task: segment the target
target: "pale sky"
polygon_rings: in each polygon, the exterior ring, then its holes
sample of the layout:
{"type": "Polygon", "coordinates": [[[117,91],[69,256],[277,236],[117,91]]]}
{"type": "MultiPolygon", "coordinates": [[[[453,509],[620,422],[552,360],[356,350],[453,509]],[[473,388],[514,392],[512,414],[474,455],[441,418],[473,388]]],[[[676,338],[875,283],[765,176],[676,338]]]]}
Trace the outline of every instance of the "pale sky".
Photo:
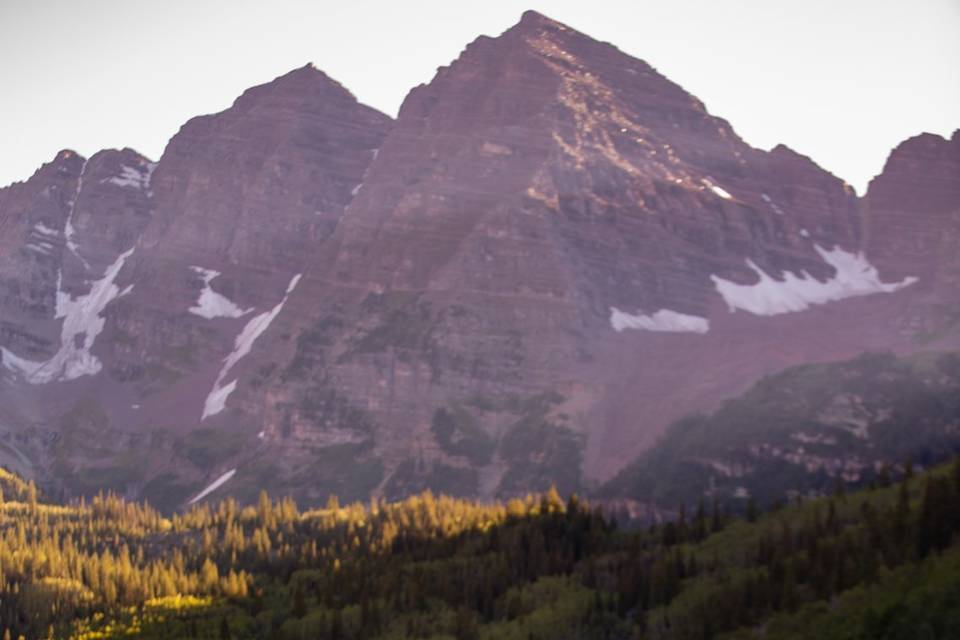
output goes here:
{"type": "Polygon", "coordinates": [[[332,2],[299,0],[0,0],[0,185],[23,179],[65,147],[89,156],[101,148],[128,146],[158,160],[168,139],[192,116],[223,110],[244,90],[311,62],[347,87],[363,102],[394,116],[410,87],[429,81],[438,67],[450,63],[478,34],[497,35],[518,21],[523,10],[531,8],[639,57],[704,101],[711,113],[728,119],[745,141],[764,149],[783,142],[854,185],[861,194],[868,180],[880,171],[892,146],[925,130],[947,136],[960,126],[960,0],[545,0],[460,2],[452,0],[353,0],[332,2]]]}

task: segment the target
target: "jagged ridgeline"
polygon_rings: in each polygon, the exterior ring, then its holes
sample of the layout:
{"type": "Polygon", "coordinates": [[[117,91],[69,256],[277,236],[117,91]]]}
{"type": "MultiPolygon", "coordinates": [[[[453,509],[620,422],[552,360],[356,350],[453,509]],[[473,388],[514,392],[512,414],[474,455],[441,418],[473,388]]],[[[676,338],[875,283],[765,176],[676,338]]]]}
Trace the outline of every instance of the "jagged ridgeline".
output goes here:
{"type": "Polygon", "coordinates": [[[711,414],[691,416],[674,424],[659,442],[599,491],[604,497],[651,515],[713,495],[744,510],[749,500],[766,505],[798,495],[821,495],[832,492],[838,484],[865,485],[890,472],[890,464],[911,461],[920,466],[934,465],[960,452],[960,353],[923,353],[901,359],[891,354],[867,354],[845,362],[801,365],[767,377],[711,414]]]}
{"type": "Polygon", "coordinates": [[[45,503],[30,484],[4,473],[4,494],[17,497],[0,503],[0,617],[6,638],[257,638],[517,640],[747,638],[785,639],[952,638],[960,622],[960,459],[919,476],[911,470],[869,491],[838,494],[738,520],[719,501],[663,526],[627,532],[573,496],[565,503],[555,491],[503,503],[481,504],[424,493],[397,503],[342,506],[332,499],[326,508],[301,512],[292,500],[272,501],[264,492],[257,506],[241,507],[231,499],[166,518],[153,509],[110,496],[68,505],[45,503]]]}

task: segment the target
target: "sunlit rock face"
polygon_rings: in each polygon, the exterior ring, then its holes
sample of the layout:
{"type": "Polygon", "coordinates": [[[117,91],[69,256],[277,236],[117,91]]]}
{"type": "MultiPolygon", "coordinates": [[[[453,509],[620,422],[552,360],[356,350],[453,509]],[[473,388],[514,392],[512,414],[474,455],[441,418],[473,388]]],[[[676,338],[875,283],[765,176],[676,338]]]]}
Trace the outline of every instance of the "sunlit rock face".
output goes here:
{"type": "MultiPolygon", "coordinates": [[[[410,91],[395,122],[360,104],[343,88],[309,65],[245,93],[225,112],[193,119],[172,139],[158,165],[126,156],[97,171],[97,187],[122,199],[114,225],[94,222],[92,187],[80,158],[61,156],[29,182],[0,192],[1,272],[16,321],[2,324],[6,393],[23,405],[16,422],[41,421],[50,432],[105,442],[95,464],[91,452],[31,441],[41,471],[62,482],[52,462],[67,460],[73,477],[92,463],[121,490],[176,506],[212,489],[254,499],[261,486],[319,503],[332,491],[346,498],[395,497],[425,488],[473,496],[511,495],[556,484],[564,491],[582,490],[611,475],[652,443],[670,422],[692,411],[710,409],[769,373],[797,363],[850,357],[866,350],[916,350],[942,294],[927,283],[950,281],[947,258],[930,267],[924,245],[908,260],[896,245],[917,190],[926,242],[954,242],[956,172],[924,167],[953,163],[942,139],[892,159],[863,201],[842,181],[786,147],[755,150],[693,96],[645,63],[532,11],[497,38],[479,37],[431,81],[410,91]],[[58,291],[78,300],[98,284],[93,325],[73,346],[96,360],[100,368],[71,381],[30,384],[33,364],[57,357],[66,336],[58,291]],[[116,461],[121,444],[138,453],[134,471],[116,461]],[[50,409],[38,409],[44,393],[59,398],[50,409]],[[941,176],[929,185],[911,175],[941,176]]],[[[946,346],[956,335],[947,330],[925,346],[946,346]]]]}

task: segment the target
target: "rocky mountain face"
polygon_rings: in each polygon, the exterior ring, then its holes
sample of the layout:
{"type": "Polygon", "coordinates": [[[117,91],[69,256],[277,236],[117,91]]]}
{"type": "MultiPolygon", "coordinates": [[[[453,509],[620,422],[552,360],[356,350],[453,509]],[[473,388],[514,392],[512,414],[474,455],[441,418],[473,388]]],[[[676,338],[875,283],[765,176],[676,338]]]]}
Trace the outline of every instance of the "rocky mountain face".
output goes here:
{"type": "MultiPolygon", "coordinates": [[[[111,379],[137,389],[137,397],[165,412],[180,394],[205,385],[243,328],[279,303],[294,279],[303,272],[308,255],[334,230],[391,123],[388,117],[361,105],[345,89],[308,64],[268,84],[248,90],[226,112],[192,119],[173,137],[159,162],[152,187],[156,213],[121,280],[136,285],[133,294],[109,316],[111,379]]],[[[185,423],[198,420],[193,406],[176,416],[185,423]]]]}
{"type": "Polygon", "coordinates": [[[503,496],[557,484],[564,491],[581,490],[608,478],[651,444],[667,424],[692,410],[711,409],[766,374],[798,363],[845,358],[873,349],[954,348],[960,334],[949,318],[957,295],[957,141],[924,135],[899,147],[864,199],[810,160],[782,146],[767,152],[749,147],[702,103],[645,63],[531,11],[499,38],[480,37],[428,84],[412,90],[395,121],[357,103],[347,91],[309,65],[247,92],[226,112],[192,120],[172,139],[156,167],[128,151],[99,153],[87,163],[66,151],[29,181],[0,191],[2,396],[6,457],[72,493],[105,486],[177,507],[210,483],[250,500],[263,487],[318,502],[334,491],[344,497],[396,496],[428,487],[464,495],[503,496]],[[76,377],[37,375],[33,364],[66,349],[103,365],[76,377]],[[82,305],[97,331],[70,330],[57,300],[78,299],[88,288],[97,304],[82,305]]]}
{"type": "Polygon", "coordinates": [[[87,330],[89,322],[97,323],[92,309],[114,296],[105,294],[110,282],[125,260],[124,254],[137,240],[151,217],[150,197],[144,187],[149,184],[154,165],[132,150],[99,152],[88,161],[66,150],[27,181],[4,189],[1,201],[4,213],[0,270],[3,274],[3,321],[4,363],[34,383],[74,379],[98,367],[89,352],[98,329],[87,330]]]}
{"type": "MultiPolygon", "coordinates": [[[[112,489],[137,493],[163,469],[180,467],[185,457],[181,436],[197,428],[206,394],[240,333],[276,306],[295,277],[302,272],[308,255],[335,228],[391,122],[389,118],[360,104],[339,85],[309,65],[246,92],[225,112],[193,119],[174,136],[157,165],[127,158],[132,152],[102,152],[87,162],[68,151],[26,183],[8,188],[12,195],[3,201],[4,241],[19,241],[21,258],[9,252],[11,282],[8,307],[21,315],[4,312],[5,393],[20,407],[36,401],[5,418],[22,451],[71,490],[88,491],[105,481],[112,489]],[[86,340],[86,367],[61,375],[31,374],[22,359],[72,349],[74,335],[86,340]],[[78,298],[84,320],[67,336],[70,317],[62,321],[64,335],[58,340],[60,274],[64,291],[78,294],[95,291],[95,306],[78,298]],[[17,340],[15,331],[42,328],[44,322],[51,327],[44,335],[17,340]],[[105,471],[87,472],[91,458],[106,459],[105,471]],[[98,277],[104,286],[84,289],[83,280],[98,277]],[[95,335],[82,322],[96,323],[95,335]],[[20,237],[5,228],[16,224],[20,237]],[[53,178],[63,182],[47,189],[53,178]]],[[[148,495],[163,498],[165,484],[148,495]]]]}
{"type": "Polygon", "coordinates": [[[913,300],[914,308],[907,318],[922,341],[935,342],[955,333],[960,324],[960,178],[960,129],[948,141],[936,135],[923,134],[906,141],[893,150],[882,173],[871,182],[863,204],[868,253],[883,277],[895,279],[909,273],[919,278],[917,288],[920,295],[913,300]]]}

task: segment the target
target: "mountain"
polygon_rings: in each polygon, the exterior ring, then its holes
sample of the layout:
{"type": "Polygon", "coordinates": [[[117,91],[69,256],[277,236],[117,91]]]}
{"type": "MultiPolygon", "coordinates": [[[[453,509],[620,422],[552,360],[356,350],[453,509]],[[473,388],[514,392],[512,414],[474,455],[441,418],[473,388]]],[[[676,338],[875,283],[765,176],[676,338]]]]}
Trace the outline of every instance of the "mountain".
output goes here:
{"type": "Polygon", "coordinates": [[[76,154],[65,152],[28,182],[0,191],[3,296],[0,459],[68,494],[88,494],[105,487],[173,509],[216,489],[252,501],[263,487],[319,504],[332,492],[347,498],[398,497],[428,488],[466,496],[509,496],[556,485],[565,492],[588,489],[610,478],[650,446],[670,423],[694,411],[710,411],[766,375],[797,364],[846,359],[867,351],[909,352],[958,348],[956,244],[957,141],[926,135],[901,145],[864,198],[809,159],[781,145],[768,152],[752,148],[694,97],[638,59],[534,12],[526,12],[519,23],[496,38],[479,37],[429,83],[411,90],[395,121],[360,104],[342,87],[309,65],[247,92],[227,111],[190,120],[173,139],[155,166],[144,159],[113,165],[123,185],[96,180],[76,154]],[[49,243],[48,256],[28,247],[40,221],[63,239],[49,243]],[[94,185],[120,189],[125,208],[95,199],[94,185]],[[919,247],[909,257],[897,247],[908,228],[919,247]]]}
{"type": "Polygon", "coordinates": [[[33,317],[4,316],[15,327],[55,324],[54,297],[62,295],[57,274],[63,273],[65,292],[73,272],[98,280],[92,286],[77,285],[77,322],[67,315],[60,344],[72,353],[73,338],[95,323],[77,360],[89,366],[45,367],[37,375],[17,364],[34,353],[13,339],[6,342],[3,362],[14,375],[4,383],[6,396],[20,408],[12,430],[45,473],[62,480],[73,493],[91,492],[101,488],[152,495],[146,481],[161,475],[171,456],[190,460],[178,438],[199,423],[198,405],[240,330],[262,316],[261,309],[275,307],[317,243],[335,227],[390,124],[389,118],[357,103],[350,93],[310,65],[246,92],[225,112],[192,119],[173,137],[159,163],[113,162],[109,165],[121,178],[100,177],[109,168],[95,156],[89,163],[68,151],[59,155],[56,170],[45,168],[27,183],[10,189],[38,211],[28,216],[4,205],[5,220],[22,220],[23,242],[62,238],[43,254],[28,243],[23,251],[43,274],[25,273],[37,302],[18,296],[10,307],[31,309],[33,317]],[[54,176],[65,181],[55,215],[39,209],[52,204],[36,196],[54,176]],[[101,190],[135,211],[138,228],[120,228],[118,207],[101,190]],[[85,236],[88,228],[113,230],[112,245],[101,247],[85,236]],[[90,469],[92,458],[109,462],[90,469]],[[137,166],[146,167],[138,180],[137,166]]]}
{"type": "Polygon", "coordinates": [[[762,379],[742,395],[727,402],[713,414],[689,416],[671,426],[660,441],[608,482],[599,493],[612,504],[626,506],[636,517],[657,517],[674,511],[682,504],[693,505],[708,495],[743,511],[750,499],[765,506],[796,496],[831,495],[839,484],[866,486],[909,462],[926,468],[960,453],[960,356],[956,353],[923,353],[902,359],[889,354],[865,354],[849,361],[800,365],[762,379]]]}

